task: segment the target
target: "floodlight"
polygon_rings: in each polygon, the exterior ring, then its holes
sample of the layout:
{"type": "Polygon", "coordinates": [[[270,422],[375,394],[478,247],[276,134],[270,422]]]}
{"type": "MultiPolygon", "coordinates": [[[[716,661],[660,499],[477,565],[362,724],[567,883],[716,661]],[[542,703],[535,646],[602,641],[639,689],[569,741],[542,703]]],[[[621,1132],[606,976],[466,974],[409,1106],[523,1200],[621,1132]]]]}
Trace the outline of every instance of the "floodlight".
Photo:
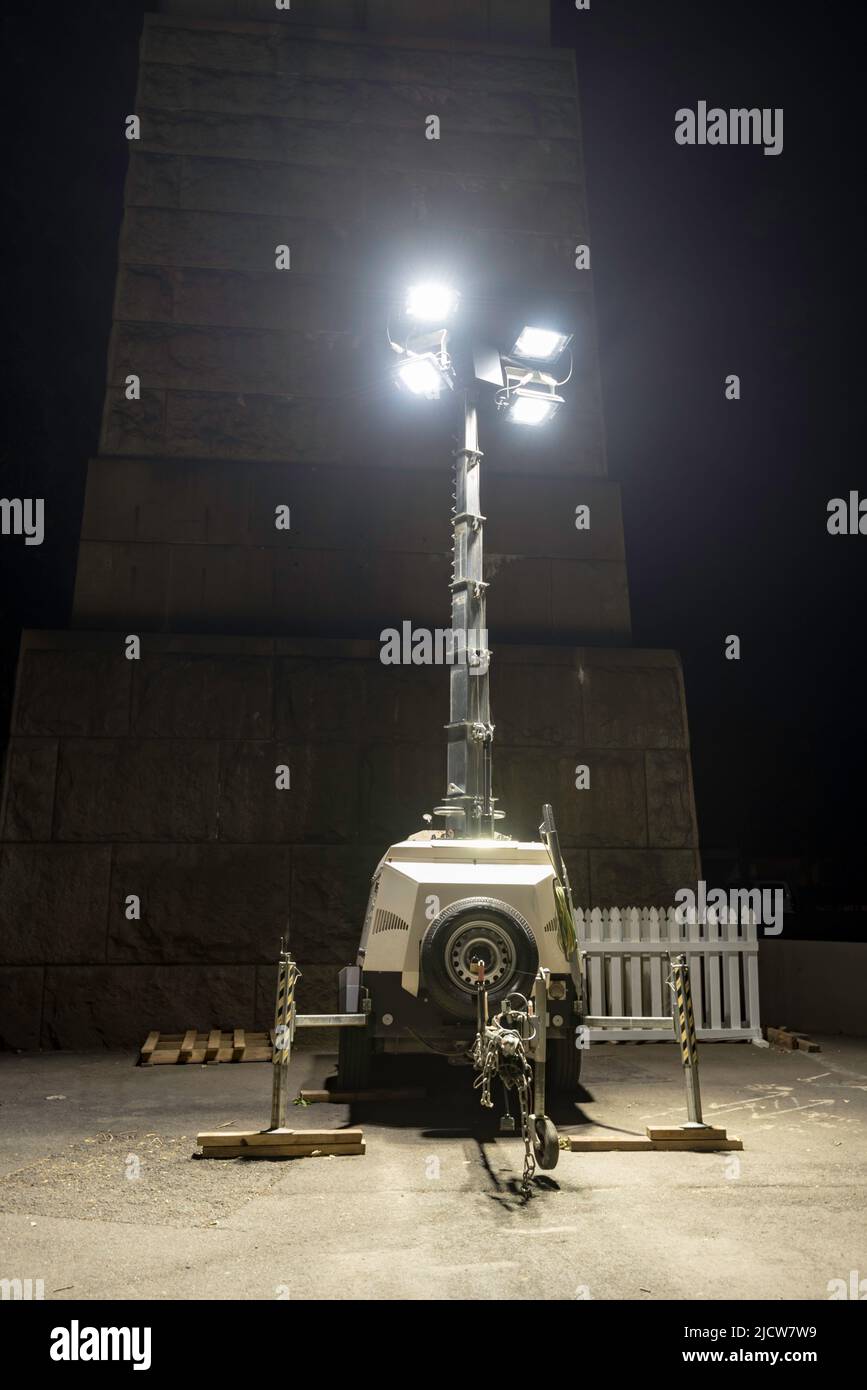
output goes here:
{"type": "Polygon", "coordinates": [[[447,368],[434,352],[406,357],[398,366],[397,374],[401,382],[411,393],[429,398],[437,398],[445,388],[452,388],[451,376],[447,368]]]}
{"type": "Polygon", "coordinates": [[[459,298],[458,293],[446,285],[436,282],[426,282],[410,287],[407,294],[406,311],[408,316],[420,322],[441,324],[447,321],[455,311],[459,298]]]}
{"type": "Polygon", "coordinates": [[[517,424],[538,425],[545,423],[552,417],[563,403],[563,398],[548,392],[541,392],[520,388],[511,392],[508,401],[507,416],[510,421],[517,424]]]}
{"type": "Polygon", "coordinates": [[[553,362],[560,356],[571,341],[573,335],[537,327],[527,326],[522,331],[512,350],[512,356],[525,360],[544,362],[553,362]]]}

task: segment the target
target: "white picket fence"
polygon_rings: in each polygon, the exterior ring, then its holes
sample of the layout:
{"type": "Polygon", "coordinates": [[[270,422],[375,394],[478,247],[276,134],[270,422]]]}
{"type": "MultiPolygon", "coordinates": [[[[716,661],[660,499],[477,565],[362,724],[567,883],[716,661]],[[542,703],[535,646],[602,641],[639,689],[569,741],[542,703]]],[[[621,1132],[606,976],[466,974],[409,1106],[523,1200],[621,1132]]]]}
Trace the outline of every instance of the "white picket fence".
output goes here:
{"type": "Polygon", "coordinates": [[[590,1040],[635,1040],[643,1036],[662,1041],[666,1031],[643,1029],[639,1019],[668,1017],[672,1011],[672,996],[668,985],[669,955],[683,953],[689,965],[697,1038],[704,1041],[748,1039],[761,1042],[758,975],[758,941],[754,914],[745,912],[740,920],[719,920],[709,911],[707,922],[678,923],[672,908],[576,909],[576,927],[589,987],[588,1016],[620,1019],[621,1026],[589,1026],[590,1040]]]}

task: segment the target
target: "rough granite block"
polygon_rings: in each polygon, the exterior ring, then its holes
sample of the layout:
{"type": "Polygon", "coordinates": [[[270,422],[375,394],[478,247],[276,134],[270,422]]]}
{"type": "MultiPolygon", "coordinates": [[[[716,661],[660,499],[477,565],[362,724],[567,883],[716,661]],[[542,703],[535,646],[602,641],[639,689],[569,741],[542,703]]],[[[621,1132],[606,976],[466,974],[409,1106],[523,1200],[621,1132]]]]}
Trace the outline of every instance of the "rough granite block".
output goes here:
{"type": "MultiPolygon", "coordinates": [[[[163,626],[166,618],[166,594],[169,564],[169,548],[158,545],[132,545],[82,540],[80,544],[73,606],[74,620],[77,626],[115,628],[120,647],[126,635],[142,636],[145,631],[163,626]]],[[[128,721],[128,698],[125,706],[116,706],[116,722],[120,721],[122,710],[124,720],[128,721]]],[[[112,720],[112,726],[105,733],[125,732],[115,728],[112,720]]]]}
{"type": "Polygon", "coordinates": [[[586,663],[584,685],[585,719],[585,738],[588,745],[596,747],[657,748],[686,748],[687,742],[682,685],[679,666],[649,664],[644,653],[628,652],[628,663],[616,652],[608,662],[605,653],[597,651],[586,663]]]}
{"type": "Polygon", "coordinates": [[[358,825],[357,748],[351,743],[299,744],[248,741],[222,744],[219,810],[219,836],[221,841],[259,843],[337,842],[356,838],[358,825]],[[277,789],[277,767],[289,767],[289,788],[277,789]]]}
{"type": "Polygon", "coordinates": [[[111,847],[107,845],[7,844],[0,848],[0,958],[4,963],[37,964],[51,962],[101,961],[105,959],[111,847]]]}
{"type": "Polygon", "coordinates": [[[2,809],[2,839],[16,841],[48,841],[51,837],[58,744],[56,739],[11,738],[6,755],[2,809]]]}
{"type": "Polygon", "coordinates": [[[361,809],[359,822],[364,836],[387,845],[425,828],[422,816],[441,801],[446,789],[446,761],[444,748],[431,743],[419,744],[400,743],[366,748],[360,758],[361,809]]]}
{"type": "Polygon", "coordinates": [[[290,915],[292,849],[287,845],[124,845],[116,847],[112,870],[108,936],[108,960],[120,962],[165,963],[264,961],[274,958],[290,915]],[[140,897],[140,920],[128,920],[126,901],[131,894],[140,897]]]}
{"type": "Polygon", "coordinates": [[[332,740],[353,741],[370,737],[364,725],[366,662],[336,660],[325,663],[312,660],[278,659],[276,666],[275,715],[275,734],[277,738],[293,742],[328,742],[332,740]]]}
{"type": "Polygon", "coordinates": [[[204,965],[157,965],[49,966],[46,971],[42,1045],[47,1048],[140,1047],[151,1029],[169,1032],[250,1027],[254,1015],[255,966],[210,964],[204,965]]]}
{"type": "Polygon", "coordinates": [[[167,617],[165,626],[174,631],[195,630],[268,632],[278,626],[275,601],[275,568],[277,552],[248,547],[208,546],[166,546],[165,566],[168,571],[167,617]]]}
{"type": "Polygon", "coordinates": [[[120,239],[119,258],[123,263],[145,263],[172,266],[197,266],[263,272],[275,279],[288,274],[276,270],[276,246],[283,244],[290,246],[292,273],[343,275],[361,260],[358,239],[353,240],[349,226],[332,226],[305,221],[300,210],[293,216],[256,216],[189,209],[130,207],[126,211],[120,239]]]}
{"type": "Polygon", "coordinates": [[[568,641],[628,641],[631,633],[631,622],[626,567],[622,562],[610,561],[552,559],[551,564],[551,630],[554,635],[568,641]]]}
{"type": "Polygon", "coordinates": [[[128,171],[125,190],[125,205],[132,206],[176,207],[181,205],[181,191],[182,161],[174,155],[148,152],[136,149],[134,144],[130,150],[128,171]]]}
{"type": "Polygon", "coordinates": [[[150,389],[146,379],[140,382],[140,399],[127,399],[125,389],[108,387],[106,391],[102,428],[101,451],[108,453],[148,454],[160,452],[166,430],[166,391],[157,389],[150,389]]]}
{"type": "Polygon", "coordinates": [[[220,658],[214,655],[151,654],[145,637],[142,658],[135,665],[132,708],[132,733],[139,737],[186,738],[268,738],[271,734],[273,696],[272,679],[272,661],[270,656],[241,656],[235,654],[220,658]]]}
{"type": "Polygon", "coordinates": [[[68,644],[58,649],[24,646],[19,664],[14,727],[16,733],[34,735],[48,734],[108,737],[123,735],[129,730],[129,699],[132,665],[125,655],[124,633],[106,635],[88,649],[78,650],[68,644]]]}
{"type": "MultiPolygon", "coordinates": [[[[261,160],[216,159],[193,156],[184,159],[178,204],[187,209],[297,216],[302,209],[304,217],[318,221],[341,221],[348,207],[357,207],[364,202],[367,180],[357,168],[325,169],[289,165],[261,160]]],[[[154,203],[157,199],[140,196],[127,201],[154,203]]]]}
{"type": "MultiPolygon", "coordinates": [[[[469,174],[439,174],[434,171],[398,172],[369,172],[365,180],[365,217],[374,224],[403,225],[414,220],[442,227],[497,228],[538,232],[554,237],[573,234],[587,222],[582,197],[575,184],[500,178],[469,174]]],[[[203,206],[228,210],[237,205],[238,189],[231,187],[228,177],[218,183],[213,181],[203,206]]],[[[252,210],[270,213],[279,210],[274,204],[280,197],[271,182],[261,186],[252,210]]],[[[313,215],[327,216],[328,204],[321,189],[311,190],[311,195],[318,194],[313,215]]],[[[187,193],[182,193],[183,206],[191,206],[187,193]]]]}
{"type": "Polygon", "coordinates": [[[293,856],[292,917],[289,930],[290,948],[298,961],[313,964],[335,964],[338,968],[355,961],[372,875],[387,845],[341,847],[325,846],[298,846],[293,856]]]}
{"type": "Polygon", "coordinates": [[[142,41],[142,59],[149,62],[188,64],[212,69],[255,73],[280,71],[283,39],[278,27],[271,25],[266,28],[240,30],[232,26],[214,24],[206,27],[186,29],[180,26],[165,25],[149,20],[144,27],[142,41]]]}
{"type": "Polygon", "coordinates": [[[694,850],[591,849],[589,853],[591,905],[595,907],[616,906],[651,906],[668,907],[674,904],[674,895],[679,889],[690,886],[694,888],[700,873],[698,852],[694,850]]]}
{"type": "Polygon", "coordinates": [[[215,742],[166,739],[70,740],[63,744],[59,762],[54,834],[61,841],[201,841],[217,837],[217,787],[219,747],[215,742]]]}
{"type": "Polygon", "coordinates": [[[449,717],[449,695],[450,673],[447,666],[399,665],[383,664],[379,658],[383,647],[377,642],[375,659],[365,662],[363,667],[364,705],[358,726],[367,742],[414,742],[419,740],[439,746],[445,759],[444,727],[449,717]]]}
{"type": "Polygon", "coordinates": [[[499,808],[507,813],[504,828],[514,839],[537,840],[543,804],[551,803],[559,824],[566,800],[575,795],[571,774],[572,760],[563,756],[560,748],[514,748],[501,745],[495,752],[493,775],[493,789],[499,808]]]}
{"type": "Polygon", "coordinates": [[[554,673],[544,663],[520,665],[499,663],[495,655],[491,667],[491,700],[495,723],[495,751],[499,746],[544,745],[552,748],[577,747],[581,739],[581,685],[577,667],[554,673]]]}
{"type": "Polygon", "coordinates": [[[673,751],[649,751],[645,753],[647,787],[649,844],[665,848],[694,847],[699,842],[693,794],[691,768],[688,752],[673,751]]]}
{"type": "Polygon", "coordinates": [[[0,1051],[15,1049],[37,1049],[40,1044],[45,967],[39,966],[10,966],[0,967],[0,1051]]]}
{"type": "Polygon", "coordinates": [[[648,843],[647,808],[644,756],[639,750],[602,750],[583,747],[576,750],[574,757],[568,760],[566,790],[559,807],[555,807],[559,832],[566,843],[591,847],[645,847],[648,843]],[[589,769],[589,788],[576,789],[575,769],[578,765],[589,769]]]}

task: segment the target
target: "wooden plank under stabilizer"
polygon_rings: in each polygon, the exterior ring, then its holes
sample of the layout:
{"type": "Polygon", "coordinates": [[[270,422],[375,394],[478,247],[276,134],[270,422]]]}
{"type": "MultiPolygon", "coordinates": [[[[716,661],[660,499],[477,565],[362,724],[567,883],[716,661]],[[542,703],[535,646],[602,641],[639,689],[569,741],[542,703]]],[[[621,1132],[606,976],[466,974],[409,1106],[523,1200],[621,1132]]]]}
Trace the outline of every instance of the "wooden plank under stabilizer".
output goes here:
{"type": "Polygon", "coordinates": [[[358,1145],[334,1146],[275,1146],[267,1148],[259,1148],[246,1146],[226,1147],[222,1146],[218,1147],[204,1146],[200,1155],[201,1159],[233,1159],[268,1160],[305,1158],[363,1156],[366,1151],[364,1142],[358,1145]]]}
{"type": "Polygon", "coordinates": [[[217,1063],[221,1044],[221,1030],[212,1028],[209,1032],[205,1050],[204,1062],[208,1063],[217,1063]]]}
{"type": "Polygon", "coordinates": [[[196,1137],[204,1158],[263,1158],[267,1159],[324,1156],[356,1156],[365,1154],[363,1131],[359,1129],[338,1130],[274,1130],[251,1132],[235,1132],[225,1131],[201,1133],[196,1137]]]}
{"type": "Polygon", "coordinates": [[[687,1139],[691,1137],[704,1140],[727,1139],[726,1129],[706,1125],[701,1128],[687,1128],[683,1126],[671,1127],[647,1127],[646,1135],[649,1139],[662,1141],[687,1139]]]}
{"type": "Polygon", "coordinates": [[[345,1104],[359,1102],[386,1101],[399,1101],[423,1099],[427,1093],[423,1088],[405,1088],[403,1089],[374,1089],[351,1092],[345,1091],[311,1090],[302,1090],[298,1096],[301,1101],[308,1104],[321,1103],[345,1104]]]}
{"type": "Polygon", "coordinates": [[[359,1128],[311,1130],[271,1130],[251,1132],[235,1132],[223,1130],[215,1132],[202,1132],[196,1137],[199,1144],[210,1146],[233,1146],[267,1147],[283,1145],[298,1145],[306,1147],[317,1147],[321,1145],[357,1145],[363,1141],[363,1130],[359,1128]]]}
{"type": "Polygon", "coordinates": [[[691,1137],[692,1132],[688,1131],[683,1139],[658,1140],[643,1136],[628,1135],[616,1136],[609,1135],[586,1137],[576,1135],[562,1136],[568,1140],[568,1147],[573,1152],[593,1153],[612,1152],[719,1152],[743,1149],[743,1143],[739,1138],[731,1137],[712,1139],[691,1137]]]}
{"type": "Polygon", "coordinates": [[[245,1030],[235,1028],[233,1031],[232,1062],[242,1061],[246,1046],[245,1030]]]}
{"type": "Polygon", "coordinates": [[[159,1031],[155,1030],[149,1033],[141,1049],[139,1061],[143,1064],[148,1064],[155,1049],[160,1036],[159,1031]]]}
{"type": "Polygon", "coordinates": [[[179,1051],[178,1058],[179,1062],[185,1063],[191,1060],[197,1037],[196,1030],[187,1030],[183,1038],[179,1051]]]}

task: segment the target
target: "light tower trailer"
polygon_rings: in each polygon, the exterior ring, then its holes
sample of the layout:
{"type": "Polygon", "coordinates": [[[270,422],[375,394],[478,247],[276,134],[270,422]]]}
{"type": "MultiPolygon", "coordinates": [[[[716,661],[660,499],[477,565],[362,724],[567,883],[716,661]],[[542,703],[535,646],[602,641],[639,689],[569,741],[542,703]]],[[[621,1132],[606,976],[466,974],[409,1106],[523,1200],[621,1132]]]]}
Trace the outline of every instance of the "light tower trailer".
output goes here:
{"type": "MultiPolygon", "coordinates": [[[[482,1011],[491,1020],[489,1046],[501,1059],[517,1048],[534,1063],[534,1122],[540,1137],[548,1124],[547,1145],[533,1141],[540,1167],[556,1163],[556,1133],[545,1119],[545,1089],[574,1093],[580,1073],[584,988],[569,883],[550,806],[544,806],[539,841],[514,841],[494,828],[503,815],[492,796],[491,753],[494,729],[490,714],[489,679],[490,654],[486,645],[486,585],[483,578],[483,518],[480,507],[477,403],[469,391],[464,394],[464,447],[455,454],[453,519],[452,632],[457,660],[451,665],[446,797],[434,812],[443,825],[412,834],[386,851],[374,874],[355,966],[340,971],[340,1013],[365,1013],[367,1026],[340,1029],[339,1088],[352,1091],[366,1087],[372,1053],[436,1053],[453,1062],[483,1064],[482,1011]]],[[[494,1066],[509,1089],[508,1062],[494,1066]]]]}

